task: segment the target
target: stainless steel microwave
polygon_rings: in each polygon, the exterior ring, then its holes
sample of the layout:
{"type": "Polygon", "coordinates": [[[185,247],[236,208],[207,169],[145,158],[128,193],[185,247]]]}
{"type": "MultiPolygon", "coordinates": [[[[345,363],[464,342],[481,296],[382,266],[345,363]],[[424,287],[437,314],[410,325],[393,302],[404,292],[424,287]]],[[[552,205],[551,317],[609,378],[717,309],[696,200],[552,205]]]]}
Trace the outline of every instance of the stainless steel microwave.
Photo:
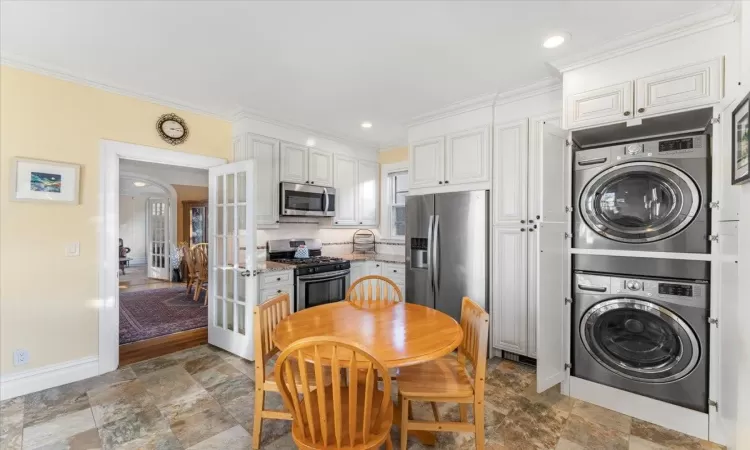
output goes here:
{"type": "Polygon", "coordinates": [[[286,216],[304,216],[333,217],[335,214],[335,188],[302,184],[282,182],[280,186],[281,215],[286,216]]]}

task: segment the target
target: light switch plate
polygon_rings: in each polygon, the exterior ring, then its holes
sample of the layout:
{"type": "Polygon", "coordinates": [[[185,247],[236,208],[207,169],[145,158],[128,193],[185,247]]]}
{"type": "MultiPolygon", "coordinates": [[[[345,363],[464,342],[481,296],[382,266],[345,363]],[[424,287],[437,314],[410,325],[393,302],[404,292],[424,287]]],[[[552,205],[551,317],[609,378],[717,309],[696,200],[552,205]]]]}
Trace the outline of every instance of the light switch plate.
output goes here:
{"type": "Polygon", "coordinates": [[[65,251],[65,256],[70,257],[75,257],[80,256],[80,247],[79,242],[73,242],[68,244],[67,245],[65,251]]]}

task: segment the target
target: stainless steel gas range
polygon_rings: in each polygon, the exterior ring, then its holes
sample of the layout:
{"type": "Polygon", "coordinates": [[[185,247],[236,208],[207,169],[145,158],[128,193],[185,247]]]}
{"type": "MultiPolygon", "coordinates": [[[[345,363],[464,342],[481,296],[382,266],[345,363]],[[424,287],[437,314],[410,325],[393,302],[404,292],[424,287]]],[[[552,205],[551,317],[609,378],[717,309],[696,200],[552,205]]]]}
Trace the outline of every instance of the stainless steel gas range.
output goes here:
{"type": "Polygon", "coordinates": [[[295,266],[295,311],[337,301],[344,300],[350,281],[350,262],[336,257],[322,256],[322,242],[318,239],[296,239],[271,240],[267,242],[268,260],[295,266]],[[295,254],[300,245],[304,245],[309,253],[309,257],[303,258],[294,258],[295,254]]]}

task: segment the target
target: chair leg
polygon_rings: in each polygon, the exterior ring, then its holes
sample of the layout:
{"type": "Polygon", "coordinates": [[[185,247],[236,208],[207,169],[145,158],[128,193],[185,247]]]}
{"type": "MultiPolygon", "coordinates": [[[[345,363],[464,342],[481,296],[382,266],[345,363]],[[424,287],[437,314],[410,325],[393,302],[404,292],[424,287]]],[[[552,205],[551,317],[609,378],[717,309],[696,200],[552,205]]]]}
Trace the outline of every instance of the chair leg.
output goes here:
{"type": "Polygon", "coordinates": [[[261,417],[264,404],[265,392],[262,388],[256,390],[256,395],[255,400],[254,411],[253,438],[253,449],[256,450],[260,449],[260,445],[262,430],[262,417],[261,417]]]}
{"type": "Polygon", "coordinates": [[[393,450],[393,446],[390,435],[388,435],[385,442],[386,446],[386,450],[393,450]]]}
{"type": "Polygon", "coordinates": [[[474,408],[475,435],[476,449],[479,450],[484,450],[485,446],[484,417],[484,405],[482,399],[475,399],[474,408]]]}
{"type": "Polygon", "coordinates": [[[400,432],[401,450],[407,450],[408,428],[409,415],[410,405],[409,399],[400,395],[401,415],[402,413],[400,432]]]}
{"type": "Polygon", "coordinates": [[[201,287],[202,289],[201,281],[202,280],[198,279],[196,284],[195,291],[193,298],[194,301],[198,301],[200,295],[201,287]]]}
{"type": "Polygon", "coordinates": [[[468,424],[468,408],[467,404],[459,404],[460,418],[461,422],[467,422],[468,424]]]}

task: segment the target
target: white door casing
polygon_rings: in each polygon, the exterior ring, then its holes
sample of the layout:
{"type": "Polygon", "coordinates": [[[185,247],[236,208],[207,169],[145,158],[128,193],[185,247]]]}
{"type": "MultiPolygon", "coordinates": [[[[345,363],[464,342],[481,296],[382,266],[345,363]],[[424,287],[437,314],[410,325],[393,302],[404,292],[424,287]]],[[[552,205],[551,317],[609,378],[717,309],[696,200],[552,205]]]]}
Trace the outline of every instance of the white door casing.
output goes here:
{"type": "Polygon", "coordinates": [[[444,183],[456,184],[485,182],[489,181],[490,176],[489,153],[489,126],[485,126],[473,129],[450,134],[446,137],[445,152],[445,168],[444,183]]]}
{"type": "Polygon", "coordinates": [[[410,145],[409,156],[410,161],[409,168],[409,188],[412,189],[430,187],[441,185],[444,179],[444,137],[438,137],[415,142],[410,145]]]}
{"type": "Polygon", "coordinates": [[[169,200],[165,198],[148,198],[146,204],[146,241],[147,277],[164,280],[169,280],[170,264],[169,254],[171,246],[169,228],[169,200]]]}
{"type": "Polygon", "coordinates": [[[497,226],[493,228],[493,241],[494,274],[492,278],[493,288],[493,334],[493,347],[499,349],[521,354],[527,354],[527,244],[528,236],[525,225],[513,224],[504,226],[497,226]]]}
{"type": "Polygon", "coordinates": [[[628,81],[623,83],[569,95],[565,98],[566,112],[566,125],[569,129],[625,120],[633,117],[633,81],[628,81]]]}
{"type": "Polygon", "coordinates": [[[308,173],[308,148],[285,142],[281,142],[280,159],[280,181],[303,184],[309,182],[308,173]]]}
{"type": "Polygon", "coordinates": [[[312,184],[321,186],[332,187],[334,183],[333,166],[333,160],[334,156],[332,152],[319,149],[308,149],[308,171],[309,171],[307,180],[312,184]]]}
{"type": "Polygon", "coordinates": [[[245,160],[209,169],[209,223],[208,342],[238,356],[250,360],[254,360],[253,333],[253,309],[257,302],[257,280],[255,262],[255,185],[254,160],[245,160]]]}
{"type": "Polygon", "coordinates": [[[357,180],[357,197],[358,195],[357,208],[359,225],[374,227],[378,225],[379,189],[378,185],[379,164],[367,161],[358,161],[357,180]]]}

